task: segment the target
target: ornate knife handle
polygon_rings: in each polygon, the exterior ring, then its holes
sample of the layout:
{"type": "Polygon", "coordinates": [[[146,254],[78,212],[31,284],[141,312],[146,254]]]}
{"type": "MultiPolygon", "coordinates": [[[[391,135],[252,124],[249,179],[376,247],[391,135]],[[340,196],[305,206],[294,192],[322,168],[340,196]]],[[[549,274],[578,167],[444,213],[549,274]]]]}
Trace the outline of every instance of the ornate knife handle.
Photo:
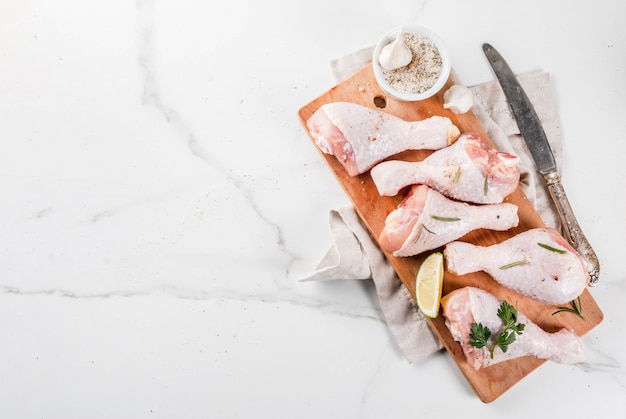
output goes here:
{"type": "Polygon", "coordinates": [[[583,233],[575,217],[573,210],[570,205],[559,177],[555,172],[544,176],[547,183],[548,189],[556,206],[559,215],[564,227],[567,238],[572,245],[581,255],[585,259],[590,277],[589,286],[595,286],[599,278],[599,272],[600,268],[598,259],[590,244],[583,233]]]}

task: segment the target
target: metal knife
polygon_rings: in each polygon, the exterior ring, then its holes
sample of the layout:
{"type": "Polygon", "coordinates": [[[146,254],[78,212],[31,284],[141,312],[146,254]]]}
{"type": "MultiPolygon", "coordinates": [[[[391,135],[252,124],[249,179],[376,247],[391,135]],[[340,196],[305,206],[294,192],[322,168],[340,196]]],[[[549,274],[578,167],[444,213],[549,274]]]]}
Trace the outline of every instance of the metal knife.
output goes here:
{"type": "Polygon", "coordinates": [[[485,43],[482,48],[504,92],[518,126],[539,171],[544,178],[561,220],[568,240],[581,255],[585,259],[590,278],[589,286],[595,286],[598,280],[600,267],[598,259],[590,244],[584,235],[575,217],[573,210],[570,205],[558,174],[554,157],[541,123],[531,102],[514,74],[502,56],[489,44],[485,43]]]}

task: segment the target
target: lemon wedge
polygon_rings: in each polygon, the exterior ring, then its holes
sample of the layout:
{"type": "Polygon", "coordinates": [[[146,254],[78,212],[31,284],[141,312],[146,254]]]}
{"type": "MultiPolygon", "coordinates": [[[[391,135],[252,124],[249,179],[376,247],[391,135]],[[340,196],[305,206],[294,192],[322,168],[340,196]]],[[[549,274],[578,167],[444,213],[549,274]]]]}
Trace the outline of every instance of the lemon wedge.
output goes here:
{"type": "Polygon", "coordinates": [[[415,292],[417,304],[419,308],[426,317],[433,318],[438,316],[441,299],[444,267],[443,255],[440,251],[431,254],[424,260],[419,269],[416,278],[415,292]]]}

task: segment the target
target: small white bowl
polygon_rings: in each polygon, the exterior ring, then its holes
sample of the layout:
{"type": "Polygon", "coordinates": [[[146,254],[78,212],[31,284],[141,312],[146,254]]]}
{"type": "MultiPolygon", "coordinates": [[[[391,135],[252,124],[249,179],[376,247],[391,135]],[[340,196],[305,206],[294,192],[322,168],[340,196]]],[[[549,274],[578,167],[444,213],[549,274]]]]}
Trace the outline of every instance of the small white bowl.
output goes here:
{"type": "Polygon", "coordinates": [[[450,74],[451,68],[449,57],[445,45],[440,37],[435,33],[427,28],[419,26],[402,26],[404,27],[394,29],[388,33],[379,41],[374,50],[372,63],[375,76],[378,84],[383,91],[390,96],[398,100],[408,102],[424,100],[431,97],[440,91],[448,80],[450,74]],[[411,33],[427,37],[437,48],[442,61],[442,69],[440,74],[433,86],[421,93],[409,93],[400,91],[391,86],[385,78],[384,71],[379,62],[379,57],[380,53],[384,47],[395,39],[400,29],[405,33],[411,33]]]}

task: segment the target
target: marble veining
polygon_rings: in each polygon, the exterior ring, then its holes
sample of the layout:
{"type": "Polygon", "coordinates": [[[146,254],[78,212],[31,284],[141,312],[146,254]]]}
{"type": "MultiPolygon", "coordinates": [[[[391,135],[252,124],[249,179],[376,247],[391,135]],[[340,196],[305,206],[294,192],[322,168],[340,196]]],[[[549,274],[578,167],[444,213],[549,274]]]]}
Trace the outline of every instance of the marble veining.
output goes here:
{"type": "Polygon", "coordinates": [[[626,317],[621,307],[626,294],[621,238],[626,236],[626,199],[615,191],[626,174],[621,163],[619,118],[624,112],[625,28],[618,19],[621,3],[612,0],[604,7],[590,7],[585,3],[529,1],[516,6],[489,0],[474,2],[355,1],[337,2],[208,2],[147,0],[83,3],[64,0],[55,2],[10,1],[0,4],[0,300],[1,418],[112,418],[299,417],[412,418],[418,415],[536,417],[540,412],[565,417],[619,417],[626,413],[626,338],[619,332],[626,317]],[[482,405],[445,350],[412,364],[404,359],[387,326],[371,280],[301,282],[299,278],[312,271],[333,243],[327,213],[349,202],[297,120],[298,109],[333,87],[330,60],[374,44],[384,33],[411,20],[434,29],[448,42],[457,77],[469,86],[493,80],[479,47],[491,41],[520,73],[544,69],[555,82],[564,144],[562,180],[580,224],[603,265],[599,284],[590,290],[605,315],[604,321],[583,338],[588,360],[574,367],[546,363],[495,402],[482,405]]]}
{"type": "Polygon", "coordinates": [[[223,166],[196,140],[196,136],[184,121],[183,117],[175,110],[162,101],[159,92],[158,83],[156,79],[152,55],[155,39],[154,33],[155,29],[153,11],[154,13],[154,2],[149,0],[138,0],[137,4],[138,46],[138,62],[143,74],[143,98],[142,103],[147,106],[152,106],[160,112],[168,123],[173,125],[180,134],[186,140],[192,155],[200,159],[216,169],[229,181],[235,186],[256,213],[259,219],[275,230],[277,244],[282,252],[291,258],[295,257],[286,249],[283,235],[280,226],[270,221],[263,213],[255,201],[255,197],[243,180],[234,173],[223,166]]]}

